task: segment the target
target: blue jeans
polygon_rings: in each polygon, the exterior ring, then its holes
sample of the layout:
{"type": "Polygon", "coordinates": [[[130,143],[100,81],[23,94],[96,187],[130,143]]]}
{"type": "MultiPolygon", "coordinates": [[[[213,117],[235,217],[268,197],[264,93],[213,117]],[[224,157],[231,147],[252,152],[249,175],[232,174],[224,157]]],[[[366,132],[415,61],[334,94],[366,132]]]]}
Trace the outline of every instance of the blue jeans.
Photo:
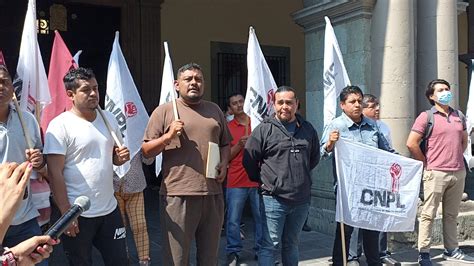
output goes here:
{"type": "Polygon", "coordinates": [[[258,188],[227,188],[226,195],[227,208],[226,225],[226,236],[227,240],[226,251],[227,254],[234,253],[240,254],[239,253],[243,247],[240,234],[240,225],[242,214],[247,198],[250,200],[251,209],[254,220],[255,247],[254,248],[256,252],[258,252],[260,245],[262,234],[260,206],[260,200],[258,192],[258,188]]]}
{"type": "Polygon", "coordinates": [[[282,263],[289,266],[298,265],[299,253],[298,247],[300,234],[309,210],[309,203],[297,205],[291,205],[283,203],[272,196],[262,195],[261,200],[262,226],[263,237],[260,249],[258,253],[258,265],[265,266],[275,265],[275,254],[281,244],[282,259],[282,263]]]}
{"type": "MultiPolygon", "coordinates": [[[[8,247],[10,248],[34,236],[38,236],[42,234],[40,227],[38,223],[37,218],[34,218],[30,220],[18,225],[11,225],[8,229],[6,233],[2,244],[4,247],[8,247]]],[[[36,265],[44,266],[49,265],[47,259],[36,265]]]]}

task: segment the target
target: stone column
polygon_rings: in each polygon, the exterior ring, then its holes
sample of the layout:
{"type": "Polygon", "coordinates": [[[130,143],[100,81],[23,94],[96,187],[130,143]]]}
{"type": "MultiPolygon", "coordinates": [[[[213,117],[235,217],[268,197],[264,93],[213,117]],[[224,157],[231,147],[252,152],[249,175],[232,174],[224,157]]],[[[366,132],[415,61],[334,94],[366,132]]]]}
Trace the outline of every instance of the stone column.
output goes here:
{"type": "Polygon", "coordinates": [[[371,70],[372,76],[370,91],[375,95],[380,97],[381,109],[381,119],[388,124],[392,131],[392,141],[395,149],[401,153],[407,155],[406,140],[413,122],[415,110],[415,93],[414,89],[415,85],[414,56],[414,5],[412,0],[401,0],[393,1],[383,0],[376,2],[374,9],[372,21],[372,42],[371,46],[372,54],[372,66],[371,70]]]}
{"type": "MultiPolygon", "coordinates": [[[[320,0],[304,1],[305,8],[292,14],[296,23],[304,28],[305,36],[306,60],[306,103],[315,103],[306,105],[306,117],[315,127],[320,135],[323,130],[323,111],[324,99],[323,82],[324,38],[325,25],[324,16],[328,16],[331,20],[343,57],[346,68],[352,84],[360,86],[366,93],[371,79],[371,53],[370,49],[371,37],[371,26],[372,10],[376,0],[336,0],[332,1],[320,0]]],[[[322,160],[316,169],[312,173],[313,186],[311,191],[312,197],[309,217],[308,221],[314,230],[328,234],[333,234],[335,226],[335,202],[333,168],[332,160],[322,160]]]]}
{"type": "Polygon", "coordinates": [[[457,1],[449,0],[418,0],[417,9],[417,88],[417,114],[431,106],[425,96],[425,90],[428,83],[432,80],[438,78],[444,79],[450,82],[454,97],[451,106],[459,108],[458,67],[458,45],[457,12],[457,1]]]}

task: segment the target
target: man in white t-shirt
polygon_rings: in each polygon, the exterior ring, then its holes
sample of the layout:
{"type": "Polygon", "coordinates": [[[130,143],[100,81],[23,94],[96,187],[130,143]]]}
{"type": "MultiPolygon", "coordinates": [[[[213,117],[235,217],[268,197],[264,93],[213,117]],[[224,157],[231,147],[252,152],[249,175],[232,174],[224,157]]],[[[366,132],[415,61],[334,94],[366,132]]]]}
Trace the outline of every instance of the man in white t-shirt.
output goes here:
{"type": "Polygon", "coordinates": [[[113,183],[113,165],[121,165],[130,159],[129,150],[125,147],[116,147],[104,119],[108,120],[111,128],[119,137],[121,134],[116,120],[110,112],[104,111],[104,118],[99,113],[99,95],[97,81],[91,69],[78,68],[70,70],[64,78],[64,82],[67,94],[73,101],[72,109],[63,113],[51,121],[46,132],[44,152],[47,156],[47,162],[51,165],[48,169],[54,200],[62,215],[69,209],[76,198],[83,195],[90,199],[91,207],[72,223],[61,239],[70,265],[92,265],[91,251],[93,245],[100,251],[106,265],[128,265],[125,237],[125,230],[114,194],[113,183]]]}

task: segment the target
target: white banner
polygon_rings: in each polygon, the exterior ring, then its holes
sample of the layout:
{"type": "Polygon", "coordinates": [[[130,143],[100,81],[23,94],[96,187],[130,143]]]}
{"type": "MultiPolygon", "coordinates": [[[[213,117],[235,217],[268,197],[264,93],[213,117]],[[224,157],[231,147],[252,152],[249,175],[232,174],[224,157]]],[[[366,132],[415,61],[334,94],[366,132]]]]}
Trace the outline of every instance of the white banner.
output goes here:
{"type": "Polygon", "coordinates": [[[40,50],[37,39],[37,31],[36,8],[35,0],[29,0],[27,11],[25,18],[21,41],[16,75],[14,81],[14,85],[17,96],[19,98],[20,104],[22,110],[27,110],[32,113],[35,113],[37,104],[39,104],[39,112],[47,104],[51,102],[50,92],[49,91],[48,82],[40,50]]]}
{"type": "MultiPolygon", "coordinates": [[[[169,102],[177,99],[177,93],[174,86],[174,76],[171,58],[170,57],[168,47],[168,43],[164,42],[165,59],[164,62],[162,80],[161,91],[159,105],[169,102]]],[[[156,176],[158,176],[161,170],[162,164],[162,154],[160,153],[157,157],[156,155],[155,166],[156,176]]]]}
{"type": "Polygon", "coordinates": [[[323,84],[324,86],[324,126],[328,125],[335,117],[338,104],[338,97],[343,88],[351,84],[343,61],[342,54],[339,47],[337,39],[330,21],[328,17],[325,17],[326,22],[324,46],[323,84]]]}
{"type": "Polygon", "coordinates": [[[250,117],[252,130],[266,117],[273,115],[274,112],[273,107],[274,94],[277,89],[277,86],[270,70],[266,62],[254,30],[253,27],[250,27],[249,34],[247,57],[248,79],[247,90],[244,105],[244,112],[250,117]]]}
{"type": "MultiPolygon", "coordinates": [[[[130,158],[133,158],[141,148],[143,137],[143,132],[145,131],[149,117],[135,85],[119,44],[119,34],[117,31],[114,42],[108,66],[107,81],[107,86],[104,109],[110,111],[115,117],[117,121],[124,140],[124,144],[130,151],[130,158]]],[[[119,177],[123,177],[128,171],[130,167],[130,161],[120,166],[114,166],[114,170],[119,177]]]]}
{"type": "Polygon", "coordinates": [[[471,59],[471,76],[469,88],[469,95],[467,103],[466,114],[466,123],[468,135],[468,144],[466,149],[464,152],[464,156],[469,167],[470,168],[474,167],[474,159],[472,155],[472,138],[471,136],[472,130],[474,126],[474,60],[471,59]]]}
{"type": "Polygon", "coordinates": [[[345,223],[354,227],[385,232],[399,232],[414,231],[420,185],[423,166],[422,162],[341,138],[336,143],[335,151],[336,169],[338,180],[338,191],[336,211],[336,221],[345,223]]]}

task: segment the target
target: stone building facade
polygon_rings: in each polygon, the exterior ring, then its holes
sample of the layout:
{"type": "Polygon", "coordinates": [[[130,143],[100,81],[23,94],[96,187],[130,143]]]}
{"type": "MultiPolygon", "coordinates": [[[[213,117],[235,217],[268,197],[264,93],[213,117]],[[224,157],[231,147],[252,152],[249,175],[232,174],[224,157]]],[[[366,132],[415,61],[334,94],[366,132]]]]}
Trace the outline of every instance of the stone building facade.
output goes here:
{"type": "MultiPolygon", "coordinates": [[[[465,19],[467,2],[451,0],[337,0],[332,1],[318,0],[305,0],[303,9],[292,14],[295,22],[303,28],[305,33],[306,62],[306,97],[307,105],[307,117],[321,133],[323,129],[323,86],[324,16],[328,16],[331,20],[343,55],[345,65],[352,83],[361,87],[364,92],[379,96],[382,108],[381,119],[389,125],[392,130],[392,138],[395,149],[403,155],[408,155],[405,143],[413,122],[419,113],[428,108],[429,104],[424,95],[425,85],[434,78],[443,78],[450,82],[455,96],[454,107],[465,107],[467,88],[466,68],[459,63],[458,56],[460,54],[459,47],[466,50],[465,37],[459,38],[458,33],[467,34],[465,19]],[[460,65],[462,69],[463,86],[460,90],[460,65]],[[459,44],[460,38],[463,44],[459,44]]],[[[334,233],[335,198],[333,184],[332,161],[323,161],[313,172],[312,202],[309,222],[317,231],[334,233]]]]}

